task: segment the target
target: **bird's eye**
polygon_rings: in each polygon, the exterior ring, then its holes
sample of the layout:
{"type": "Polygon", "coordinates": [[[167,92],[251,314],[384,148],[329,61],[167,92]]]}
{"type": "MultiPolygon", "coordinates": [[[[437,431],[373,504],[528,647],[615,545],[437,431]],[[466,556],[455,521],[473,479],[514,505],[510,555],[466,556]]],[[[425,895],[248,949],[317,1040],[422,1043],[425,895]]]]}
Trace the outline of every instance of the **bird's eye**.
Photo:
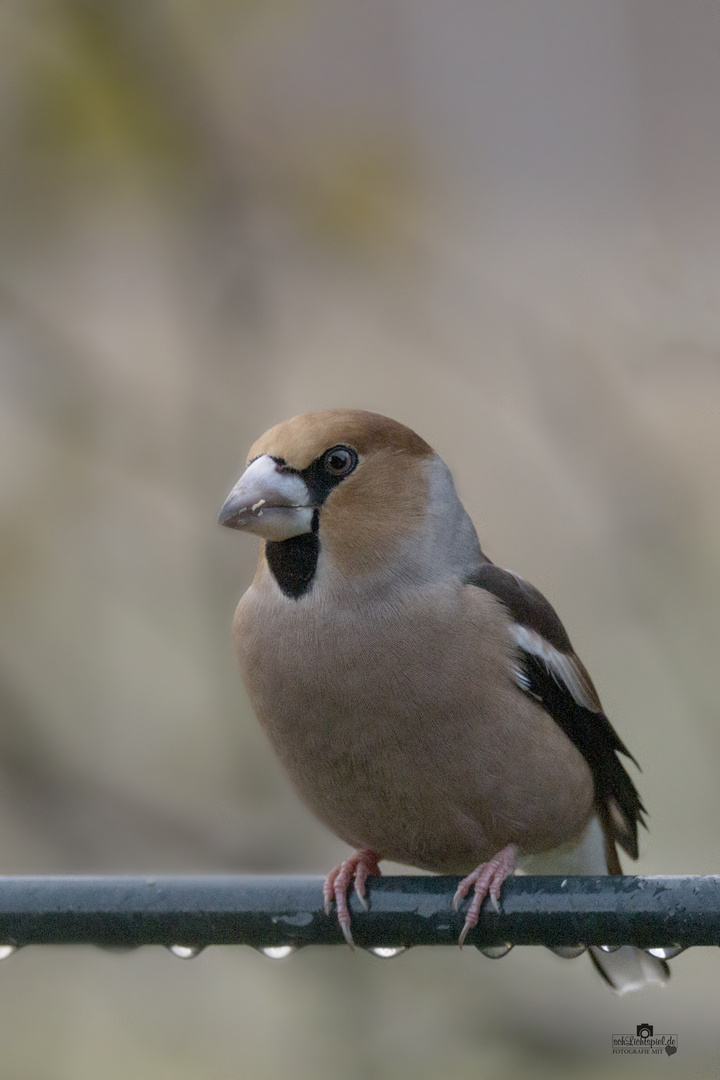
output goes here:
{"type": "Polygon", "coordinates": [[[349,447],[341,446],[336,446],[326,452],[324,456],[324,467],[327,473],[334,477],[339,478],[345,477],[356,467],[358,460],[357,453],[349,447]]]}

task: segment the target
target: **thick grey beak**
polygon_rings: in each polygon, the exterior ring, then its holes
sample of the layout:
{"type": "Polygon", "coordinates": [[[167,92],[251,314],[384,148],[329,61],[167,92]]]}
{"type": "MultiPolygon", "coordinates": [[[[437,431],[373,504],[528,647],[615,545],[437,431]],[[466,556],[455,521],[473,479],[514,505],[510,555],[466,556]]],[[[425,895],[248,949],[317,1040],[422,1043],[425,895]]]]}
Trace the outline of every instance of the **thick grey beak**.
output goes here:
{"type": "Polygon", "coordinates": [[[263,455],[250,464],[223,504],[218,520],[221,525],[250,532],[272,541],[284,540],[312,530],[313,507],[309,503],[309,492],[303,478],[296,473],[283,471],[271,457],[263,455]]]}

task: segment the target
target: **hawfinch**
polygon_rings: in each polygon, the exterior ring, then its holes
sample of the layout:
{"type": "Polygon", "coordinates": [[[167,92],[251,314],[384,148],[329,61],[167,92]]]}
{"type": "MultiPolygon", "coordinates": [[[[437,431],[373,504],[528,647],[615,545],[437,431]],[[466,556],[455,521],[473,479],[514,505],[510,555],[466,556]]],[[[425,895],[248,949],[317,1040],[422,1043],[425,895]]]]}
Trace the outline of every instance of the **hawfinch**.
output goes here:
{"type": "MultiPolygon", "coordinates": [[[[255,580],[239,602],[233,626],[240,668],[253,708],[305,803],[356,852],[326,877],[326,909],[333,899],[345,938],[352,945],[347,891],[351,883],[364,904],[366,879],[384,858],[443,874],[462,875],[454,906],[472,893],[459,943],[476,924],[486,895],[497,909],[502,881],[516,869],[555,874],[621,874],[616,845],[636,859],[638,822],[643,823],[643,804],[618,754],[632,757],[604,714],[594,687],[555,611],[537,589],[512,572],[494,565],[484,554],[446,465],[422,438],[393,419],[358,410],[328,410],[295,417],[270,429],[251,447],[247,468],[222,507],[219,523],[262,537],[255,580]]],[[[614,952],[591,948],[593,963],[617,992],[666,981],[670,971],[661,959],[626,945],[614,952]]]]}

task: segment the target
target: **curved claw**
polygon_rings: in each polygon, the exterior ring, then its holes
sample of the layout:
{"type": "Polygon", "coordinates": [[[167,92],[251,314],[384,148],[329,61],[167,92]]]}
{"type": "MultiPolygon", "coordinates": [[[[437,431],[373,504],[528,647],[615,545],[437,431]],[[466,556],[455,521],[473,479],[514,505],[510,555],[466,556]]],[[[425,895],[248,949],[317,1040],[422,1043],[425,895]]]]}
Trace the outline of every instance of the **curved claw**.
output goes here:
{"type": "Polygon", "coordinates": [[[325,880],[323,888],[324,906],[325,913],[329,916],[331,900],[335,900],[338,922],[346,942],[353,949],[354,945],[351,930],[351,919],[347,901],[347,891],[350,883],[354,881],[354,891],[364,909],[368,909],[365,893],[366,879],[371,875],[375,876],[381,873],[378,864],[380,856],[370,849],[364,849],[357,852],[330,871],[325,880]]]}
{"type": "Polygon", "coordinates": [[[461,950],[466,938],[467,934],[474,924],[473,924],[466,918],[463,928],[459,936],[458,941],[458,946],[461,950]]]}
{"type": "Polygon", "coordinates": [[[458,940],[461,949],[469,931],[477,925],[483,901],[487,895],[495,911],[499,913],[499,898],[501,887],[505,879],[514,872],[515,860],[518,848],[516,844],[509,844],[490,860],[482,864],[460,882],[453,899],[453,909],[458,912],[460,901],[467,896],[472,885],[474,894],[466,914],[464,925],[458,940]]]}

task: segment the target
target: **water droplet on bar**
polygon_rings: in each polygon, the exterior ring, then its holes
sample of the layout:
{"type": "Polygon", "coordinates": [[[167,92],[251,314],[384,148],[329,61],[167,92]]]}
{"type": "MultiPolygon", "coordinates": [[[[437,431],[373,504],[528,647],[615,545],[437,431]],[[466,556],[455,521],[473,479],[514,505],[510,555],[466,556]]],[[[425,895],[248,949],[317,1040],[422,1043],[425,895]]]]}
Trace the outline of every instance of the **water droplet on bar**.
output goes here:
{"type": "Polygon", "coordinates": [[[309,912],[300,912],[291,916],[286,915],[273,918],[273,922],[281,923],[287,926],[300,927],[309,926],[313,921],[313,915],[309,912]]]}
{"type": "Polygon", "coordinates": [[[0,961],[7,958],[17,951],[17,946],[9,944],[0,945],[0,961]]]}
{"type": "Polygon", "coordinates": [[[202,946],[191,946],[176,944],[168,947],[170,952],[175,956],[182,959],[191,959],[197,957],[202,950],[202,946]]]}
{"type": "Polygon", "coordinates": [[[489,958],[495,959],[504,957],[513,947],[513,945],[508,943],[491,946],[476,946],[483,955],[489,958]]]}
{"type": "Polygon", "coordinates": [[[684,947],[678,944],[669,946],[647,948],[644,951],[653,956],[665,960],[672,959],[684,951],[684,947]]]}
{"type": "Polygon", "coordinates": [[[554,954],[562,958],[569,959],[573,959],[583,954],[586,950],[586,946],[582,944],[579,944],[574,946],[553,946],[549,947],[554,954]]]}
{"type": "Polygon", "coordinates": [[[599,948],[604,952],[608,953],[612,953],[617,951],[623,946],[617,945],[600,945],[599,948]]]}
{"type": "Polygon", "coordinates": [[[369,947],[367,951],[380,958],[393,958],[401,954],[406,951],[406,946],[400,946],[393,947],[383,946],[379,946],[377,947],[369,947]]]}
{"type": "Polygon", "coordinates": [[[285,945],[281,946],[262,947],[258,950],[265,956],[273,960],[279,960],[288,957],[297,951],[297,947],[293,945],[285,945]]]}

